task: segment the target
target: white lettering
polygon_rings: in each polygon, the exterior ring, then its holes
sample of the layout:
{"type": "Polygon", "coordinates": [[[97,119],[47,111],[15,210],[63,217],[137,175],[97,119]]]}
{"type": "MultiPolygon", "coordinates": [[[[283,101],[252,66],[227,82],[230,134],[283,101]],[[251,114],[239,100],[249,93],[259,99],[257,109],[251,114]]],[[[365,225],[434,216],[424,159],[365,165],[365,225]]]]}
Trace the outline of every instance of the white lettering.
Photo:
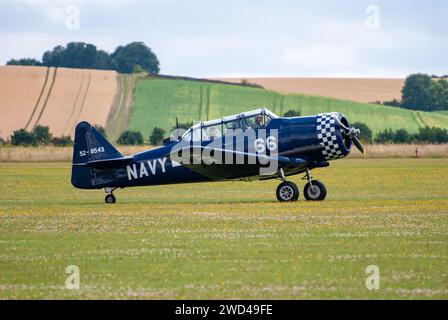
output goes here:
{"type": "Polygon", "coordinates": [[[162,172],[165,172],[165,165],[166,159],[165,157],[161,159],[157,159],[161,166],[162,170],[162,172]]]}
{"type": "Polygon", "coordinates": [[[137,169],[135,164],[133,164],[133,168],[131,170],[131,168],[128,164],[127,168],[128,180],[132,180],[133,179],[131,178],[137,179],[138,178],[137,169]],[[132,178],[131,177],[132,175],[132,178]]]}
{"type": "Polygon", "coordinates": [[[140,178],[142,178],[144,176],[148,176],[148,173],[144,164],[145,163],[141,163],[140,166],[140,178]]]}
{"type": "Polygon", "coordinates": [[[147,163],[152,174],[153,175],[155,175],[156,171],[156,159],[152,160],[153,161],[149,160],[148,159],[147,163]]]}

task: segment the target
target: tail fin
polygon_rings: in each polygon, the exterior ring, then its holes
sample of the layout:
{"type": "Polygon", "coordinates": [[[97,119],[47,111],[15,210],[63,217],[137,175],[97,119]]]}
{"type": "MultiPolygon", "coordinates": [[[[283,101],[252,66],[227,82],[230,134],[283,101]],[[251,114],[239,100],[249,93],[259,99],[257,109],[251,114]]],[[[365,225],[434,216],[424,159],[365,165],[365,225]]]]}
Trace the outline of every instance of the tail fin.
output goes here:
{"type": "Polygon", "coordinates": [[[86,163],[92,161],[119,158],[123,155],[109,143],[92,125],[84,121],[78,124],[75,129],[75,136],[73,153],[72,174],[71,181],[74,187],[88,189],[95,188],[95,182],[92,170],[86,163]]]}

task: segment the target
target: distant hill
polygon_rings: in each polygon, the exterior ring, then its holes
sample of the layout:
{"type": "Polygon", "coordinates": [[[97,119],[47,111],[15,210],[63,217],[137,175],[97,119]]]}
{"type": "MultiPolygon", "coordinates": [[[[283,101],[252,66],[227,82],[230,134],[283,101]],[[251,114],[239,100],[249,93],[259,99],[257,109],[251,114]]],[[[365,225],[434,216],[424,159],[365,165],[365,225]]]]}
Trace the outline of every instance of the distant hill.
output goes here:
{"type": "Polygon", "coordinates": [[[344,113],[352,122],[359,121],[367,123],[375,133],[386,128],[404,128],[411,132],[417,132],[419,127],[426,125],[448,128],[448,112],[419,112],[384,106],[318,96],[298,94],[285,94],[274,91],[208,80],[172,77],[146,77],[145,74],[123,75],[113,71],[59,68],[11,66],[0,67],[0,136],[7,139],[14,130],[25,128],[30,130],[37,124],[48,125],[54,136],[73,135],[76,123],[83,119],[106,127],[107,136],[114,142],[123,131],[128,129],[141,131],[147,139],[155,126],[161,127],[168,132],[174,127],[176,116],[182,123],[200,120],[208,120],[261,107],[265,107],[280,115],[290,109],[299,110],[303,116],[321,112],[336,111],[344,113]]]}
{"type": "MultiPolygon", "coordinates": [[[[368,103],[378,101],[390,101],[394,99],[401,100],[401,90],[404,84],[405,79],[386,79],[364,78],[302,78],[266,77],[264,78],[246,78],[252,83],[261,85],[265,88],[285,93],[293,93],[322,96],[339,99],[368,103]]],[[[215,78],[224,81],[241,82],[242,78],[215,78]]]]}
{"type": "Polygon", "coordinates": [[[282,94],[274,91],[235,85],[176,79],[160,79],[151,77],[138,80],[134,93],[134,102],[129,127],[133,130],[140,130],[147,138],[155,126],[161,127],[169,132],[175,124],[176,117],[182,122],[212,119],[261,107],[265,107],[280,115],[290,109],[299,110],[303,116],[322,112],[337,111],[344,113],[351,122],[359,121],[367,123],[374,133],[387,128],[397,129],[404,128],[410,132],[416,133],[419,127],[426,125],[448,128],[448,115],[435,113],[412,111],[399,108],[341,100],[317,96],[294,94],[282,94]]]}

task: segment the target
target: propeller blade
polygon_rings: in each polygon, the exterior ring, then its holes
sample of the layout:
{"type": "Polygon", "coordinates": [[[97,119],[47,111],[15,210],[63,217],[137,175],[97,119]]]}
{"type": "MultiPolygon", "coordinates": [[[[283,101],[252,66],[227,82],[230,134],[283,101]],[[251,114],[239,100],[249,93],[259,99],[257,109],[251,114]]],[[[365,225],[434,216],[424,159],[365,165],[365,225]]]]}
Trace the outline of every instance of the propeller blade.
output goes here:
{"type": "Polygon", "coordinates": [[[351,138],[353,142],[359,151],[363,154],[365,154],[365,150],[362,144],[358,138],[359,137],[354,136],[351,138]]]}

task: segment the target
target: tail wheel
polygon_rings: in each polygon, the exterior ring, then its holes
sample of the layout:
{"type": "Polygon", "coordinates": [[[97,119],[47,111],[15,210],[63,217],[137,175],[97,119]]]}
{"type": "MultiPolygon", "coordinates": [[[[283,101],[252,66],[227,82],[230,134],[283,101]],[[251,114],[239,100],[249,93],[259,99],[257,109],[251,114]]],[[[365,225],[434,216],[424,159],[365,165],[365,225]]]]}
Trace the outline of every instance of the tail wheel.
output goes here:
{"type": "Polygon", "coordinates": [[[327,192],[325,185],[321,182],[317,180],[312,180],[310,185],[310,181],[305,185],[304,190],[304,195],[306,199],[306,200],[313,201],[321,201],[325,199],[327,192]]]}
{"type": "Polygon", "coordinates": [[[286,181],[287,182],[282,182],[277,188],[276,193],[277,199],[281,202],[286,202],[297,201],[299,197],[299,190],[296,184],[292,182],[286,181]]]}
{"type": "Polygon", "coordinates": [[[105,198],[105,202],[108,204],[112,204],[116,202],[116,199],[114,195],[112,194],[107,194],[105,198]]]}

